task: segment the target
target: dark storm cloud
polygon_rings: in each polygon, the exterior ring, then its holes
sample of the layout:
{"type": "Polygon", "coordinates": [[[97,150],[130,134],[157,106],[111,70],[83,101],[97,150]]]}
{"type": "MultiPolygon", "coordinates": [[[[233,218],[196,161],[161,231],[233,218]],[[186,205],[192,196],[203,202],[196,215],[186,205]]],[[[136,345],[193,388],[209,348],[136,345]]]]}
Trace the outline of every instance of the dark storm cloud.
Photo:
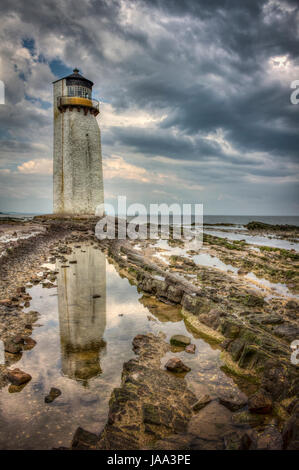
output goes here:
{"type": "MultiPolygon", "coordinates": [[[[144,160],[135,163],[152,171],[156,169],[180,173],[190,180],[202,184],[214,182],[220,186],[222,182],[239,184],[251,194],[250,186],[256,178],[285,178],[286,183],[294,177],[299,156],[299,107],[290,103],[290,82],[299,78],[299,34],[298,30],[299,8],[297,0],[176,0],[106,0],[77,1],[73,0],[15,1],[2,0],[0,9],[6,30],[7,47],[0,47],[1,58],[6,63],[12,61],[12,79],[7,82],[7,95],[11,112],[0,113],[0,121],[6,140],[31,140],[37,143],[39,136],[44,145],[50,141],[51,113],[35,114],[34,107],[26,105],[26,95],[31,85],[31,95],[44,93],[42,100],[49,101],[50,83],[55,77],[41,64],[52,65],[59,61],[69,68],[76,65],[83,69],[83,73],[95,82],[95,90],[103,101],[112,104],[116,114],[139,109],[163,117],[152,125],[140,127],[117,125],[103,131],[103,152],[121,154],[133,160],[134,154],[143,156],[144,160]],[[14,57],[10,44],[15,41],[15,50],[20,44],[27,45],[33,60],[14,57]],[[286,57],[287,65],[273,64],[274,57],[286,57]],[[159,161],[158,156],[175,163],[171,166],[159,161]],[[186,162],[184,167],[174,166],[180,161],[186,162]],[[14,109],[15,104],[19,106],[17,115],[14,109]],[[34,79],[34,68],[39,70],[34,79]]],[[[6,162],[10,151],[6,146],[3,151],[6,162]]],[[[32,145],[35,157],[37,146],[32,145]]]]}

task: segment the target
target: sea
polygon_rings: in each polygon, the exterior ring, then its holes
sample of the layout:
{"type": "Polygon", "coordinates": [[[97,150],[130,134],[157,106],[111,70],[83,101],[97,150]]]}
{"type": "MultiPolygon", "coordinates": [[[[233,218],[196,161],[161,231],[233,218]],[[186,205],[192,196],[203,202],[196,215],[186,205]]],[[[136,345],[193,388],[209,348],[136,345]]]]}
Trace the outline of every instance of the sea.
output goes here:
{"type": "MultiPolygon", "coordinates": [[[[299,226],[299,216],[279,216],[257,215],[203,215],[203,223],[211,225],[227,224],[234,225],[243,226],[252,221],[257,221],[273,225],[290,225],[299,226]]],[[[30,220],[37,215],[43,215],[40,213],[32,213],[4,212],[0,212],[0,220],[4,218],[13,218],[30,220]]],[[[191,224],[194,220],[194,217],[191,216],[191,224]]],[[[165,216],[162,216],[162,220],[165,220],[165,216]]],[[[170,214],[170,221],[172,221],[172,218],[170,214]]],[[[128,217],[129,220],[133,217],[128,217]]]]}

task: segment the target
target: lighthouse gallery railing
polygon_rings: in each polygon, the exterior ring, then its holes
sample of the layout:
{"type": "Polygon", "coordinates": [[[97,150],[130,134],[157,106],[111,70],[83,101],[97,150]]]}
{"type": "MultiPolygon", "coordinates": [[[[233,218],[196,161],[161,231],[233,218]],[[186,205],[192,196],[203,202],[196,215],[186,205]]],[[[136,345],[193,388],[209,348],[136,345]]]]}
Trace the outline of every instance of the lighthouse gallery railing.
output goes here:
{"type": "Polygon", "coordinates": [[[87,98],[70,96],[59,96],[57,99],[57,104],[58,108],[65,106],[80,106],[84,107],[93,108],[99,111],[99,101],[97,100],[87,98]]]}

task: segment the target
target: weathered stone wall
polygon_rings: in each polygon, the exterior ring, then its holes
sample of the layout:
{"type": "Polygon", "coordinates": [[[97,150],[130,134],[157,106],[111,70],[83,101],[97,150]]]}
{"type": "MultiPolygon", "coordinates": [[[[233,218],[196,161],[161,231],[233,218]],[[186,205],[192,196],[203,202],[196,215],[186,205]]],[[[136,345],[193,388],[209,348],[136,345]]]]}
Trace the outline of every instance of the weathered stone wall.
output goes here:
{"type": "Polygon", "coordinates": [[[71,214],[94,214],[96,207],[104,202],[102,167],[101,142],[100,130],[95,116],[89,113],[85,114],[83,109],[74,107],[72,111],[68,109],[64,112],[60,112],[57,106],[57,98],[62,95],[66,95],[66,84],[64,79],[54,83],[54,158],[53,167],[54,213],[71,214]]]}

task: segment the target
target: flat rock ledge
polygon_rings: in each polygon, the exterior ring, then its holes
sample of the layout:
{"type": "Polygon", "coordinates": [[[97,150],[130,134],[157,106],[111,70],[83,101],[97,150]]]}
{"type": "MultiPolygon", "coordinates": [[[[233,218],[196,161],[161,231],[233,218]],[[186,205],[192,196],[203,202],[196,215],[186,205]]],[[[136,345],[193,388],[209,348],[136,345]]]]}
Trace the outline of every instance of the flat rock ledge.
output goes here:
{"type": "MultiPolygon", "coordinates": [[[[292,332],[293,337],[283,336],[282,326],[287,326],[283,313],[280,318],[282,325],[278,325],[279,331],[275,325],[263,323],[264,317],[271,322],[273,314],[269,313],[276,310],[276,304],[271,305],[267,303],[263,297],[251,289],[242,289],[236,286],[228,287],[228,295],[224,296],[222,290],[215,289],[212,282],[210,287],[193,284],[187,280],[173,272],[167,272],[151,259],[135,251],[128,241],[110,241],[102,241],[102,247],[121,272],[129,278],[145,295],[152,296],[165,303],[182,306],[182,315],[189,327],[209,340],[217,343],[225,352],[223,356],[225,367],[229,372],[243,377],[261,385],[263,389],[269,393],[274,401],[281,402],[292,397],[299,396],[299,379],[298,368],[290,362],[290,341],[299,331],[294,322],[289,328],[292,332]]],[[[283,308],[288,309],[288,304],[283,308]]]]}
{"type": "MultiPolygon", "coordinates": [[[[188,389],[186,381],[182,378],[161,369],[161,359],[170,348],[161,336],[155,336],[151,334],[146,335],[137,335],[133,341],[133,349],[137,356],[124,364],[123,369],[121,387],[114,389],[110,398],[108,421],[95,447],[99,449],[114,450],[122,450],[144,449],[151,446],[156,441],[174,433],[186,433],[188,423],[192,416],[192,408],[197,400],[194,394],[188,389]]],[[[88,443],[82,442],[82,438],[78,439],[78,434],[83,435],[78,430],[72,448],[88,448],[88,443]]],[[[93,440],[90,448],[94,447],[93,440]]]]}

